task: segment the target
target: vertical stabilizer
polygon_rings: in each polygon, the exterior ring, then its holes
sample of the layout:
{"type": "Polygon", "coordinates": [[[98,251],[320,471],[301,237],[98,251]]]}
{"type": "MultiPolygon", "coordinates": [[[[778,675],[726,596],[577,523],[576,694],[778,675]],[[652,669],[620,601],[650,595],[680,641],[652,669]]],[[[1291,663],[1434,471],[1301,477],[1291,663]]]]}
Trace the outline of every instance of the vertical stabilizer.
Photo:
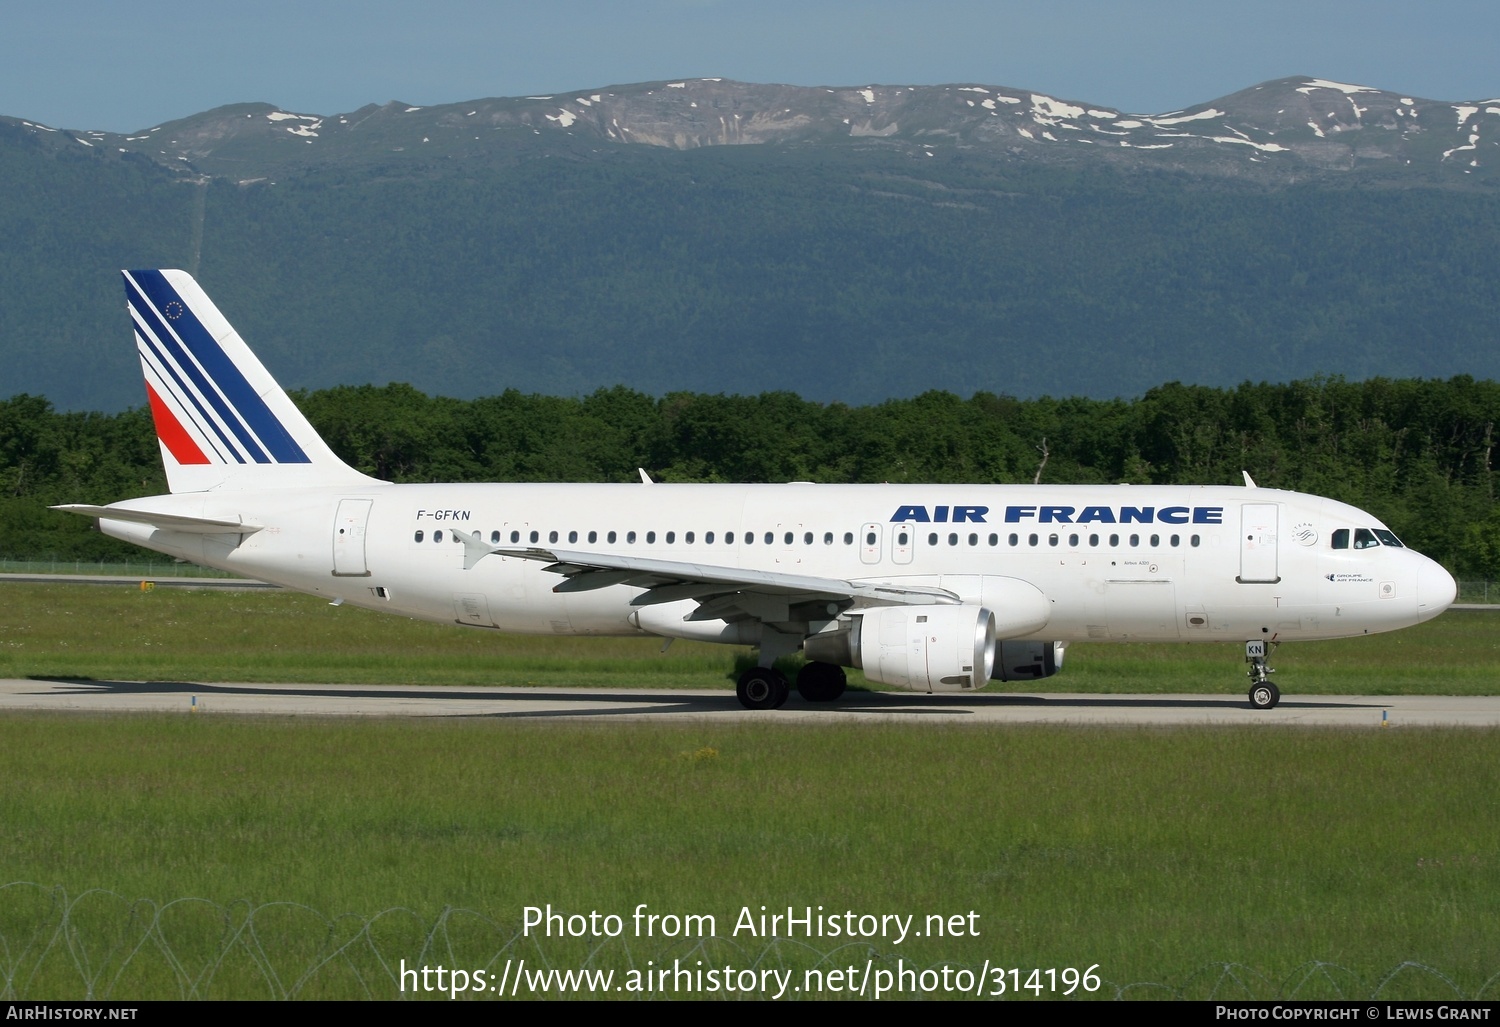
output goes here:
{"type": "Polygon", "coordinates": [[[375,484],[375,480],[349,467],[332,452],[188,272],[177,270],[135,270],[123,272],[129,309],[170,491],[181,492],[375,484]]]}

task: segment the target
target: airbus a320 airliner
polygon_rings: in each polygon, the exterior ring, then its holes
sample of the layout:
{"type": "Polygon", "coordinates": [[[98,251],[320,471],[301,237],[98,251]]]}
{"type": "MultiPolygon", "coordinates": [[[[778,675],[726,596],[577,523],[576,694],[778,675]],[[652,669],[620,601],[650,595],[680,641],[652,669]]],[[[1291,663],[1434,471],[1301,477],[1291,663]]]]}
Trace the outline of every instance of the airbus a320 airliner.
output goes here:
{"type": "Polygon", "coordinates": [[[737,698],[751,710],[780,707],[791,689],[775,662],[800,650],[807,658],[795,685],[807,701],[832,701],[844,693],[846,666],[888,686],[926,692],[976,690],[990,681],[1034,681],[1059,671],[1069,641],[1244,642],[1253,708],[1273,708],[1280,698],[1266,658],[1277,642],[1355,636],[1410,626],[1436,617],[1455,600],[1456,583],[1442,566],[1404,546],[1380,520],[1340,501],[1253,486],[1156,486],[704,484],[612,484],[394,484],[363,475],[335,456],[191,276],[180,270],[124,271],[128,305],[171,494],[98,506],[57,507],[96,518],[103,532],[167,554],[365,608],[481,629],[566,635],[649,635],[755,646],[759,664],[739,677],[737,698]]]}

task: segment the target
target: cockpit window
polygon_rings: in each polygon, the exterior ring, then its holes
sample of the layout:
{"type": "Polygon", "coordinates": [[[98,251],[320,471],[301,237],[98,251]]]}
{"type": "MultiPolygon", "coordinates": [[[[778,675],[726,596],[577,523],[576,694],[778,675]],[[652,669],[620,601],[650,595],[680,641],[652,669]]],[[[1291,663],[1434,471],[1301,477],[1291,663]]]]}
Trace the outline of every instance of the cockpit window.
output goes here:
{"type": "Polygon", "coordinates": [[[1372,530],[1361,528],[1355,530],[1354,543],[1353,548],[1357,550],[1378,547],[1380,544],[1372,530]]]}
{"type": "Polygon", "coordinates": [[[1374,529],[1375,535],[1383,545],[1393,547],[1404,548],[1403,543],[1390,531],[1386,529],[1374,529]]]}
{"type": "Polygon", "coordinates": [[[1331,548],[1337,550],[1348,549],[1350,542],[1350,529],[1344,528],[1334,530],[1331,540],[1331,548]]]}

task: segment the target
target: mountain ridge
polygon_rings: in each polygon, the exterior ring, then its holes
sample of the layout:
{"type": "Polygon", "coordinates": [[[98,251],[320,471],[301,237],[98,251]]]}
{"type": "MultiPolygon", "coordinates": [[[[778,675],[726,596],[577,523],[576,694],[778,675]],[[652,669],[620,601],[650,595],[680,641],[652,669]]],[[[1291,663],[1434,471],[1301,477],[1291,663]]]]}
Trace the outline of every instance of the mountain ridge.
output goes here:
{"type": "Polygon", "coordinates": [[[1491,158],[1500,156],[1500,100],[1433,100],[1299,74],[1277,79],[1174,111],[1148,115],[1008,86],[967,84],[836,87],[745,83],[716,77],[663,80],[522,97],[496,97],[425,106],[392,101],[340,114],[307,114],[262,103],[231,104],[128,134],[54,128],[15,117],[0,120],[35,135],[139,156],[182,173],[212,175],[247,184],[334,163],[499,159],[541,144],[591,147],[644,145],[679,151],[717,145],[809,144],[886,147],[934,157],[957,152],[1011,162],[1066,163],[1094,160],[1118,167],[1165,169],[1276,180],[1360,170],[1492,181],[1491,158]]]}

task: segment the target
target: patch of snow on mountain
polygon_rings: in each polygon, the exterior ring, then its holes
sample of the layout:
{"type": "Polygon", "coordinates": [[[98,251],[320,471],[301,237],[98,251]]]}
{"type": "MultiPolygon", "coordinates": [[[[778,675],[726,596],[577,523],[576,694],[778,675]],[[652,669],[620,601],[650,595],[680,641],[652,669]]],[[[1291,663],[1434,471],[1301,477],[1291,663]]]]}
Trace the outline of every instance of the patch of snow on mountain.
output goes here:
{"type": "Polygon", "coordinates": [[[559,122],[563,128],[570,127],[577,119],[576,115],[572,112],[565,109],[560,109],[560,113],[557,115],[546,114],[547,119],[559,122]]]}
{"type": "Polygon", "coordinates": [[[1034,112],[1053,118],[1075,118],[1083,116],[1085,112],[1084,108],[1064,103],[1053,98],[1037,94],[1031,94],[1031,101],[1034,112]]]}
{"type": "Polygon", "coordinates": [[[1472,106],[1460,105],[1454,105],[1454,110],[1456,111],[1459,125],[1463,124],[1473,115],[1479,112],[1480,108],[1472,106]]]}
{"type": "Polygon", "coordinates": [[[1479,133],[1471,133],[1468,138],[1468,144],[1457,147],[1443,152],[1442,157],[1446,159],[1456,152],[1475,150],[1480,139],[1479,133]]]}
{"type": "Polygon", "coordinates": [[[867,104],[873,104],[875,99],[874,90],[868,88],[857,91],[864,98],[867,104]]]}
{"type": "Polygon", "coordinates": [[[1224,143],[1235,143],[1250,146],[1258,150],[1266,152],[1285,152],[1288,148],[1279,144],[1271,143],[1257,143],[1249,138],[1229,137],[1209,137],[1212,141],[1224,143]]]}
{"type": "Polygon", "coordinates": [[[1147,118],[1148,122],[1155,126],[1162,127],[1180,124],[1184,122],[1222,117],[1225,113],[1214,108],[1210,108],[1204,111],[1194,114],[1169,117],[1147,118]]]}
{"type": "Polygon", "coordinates": [[[1297,91],[1308,95],[1315,89],[1333,89],[1341,91],[1347,94],[1366,92],[1380,92],[1380,90],[1370,87],[1341,83],[1323,79],[1314,79],[1299,87],[1297,91]]]}

